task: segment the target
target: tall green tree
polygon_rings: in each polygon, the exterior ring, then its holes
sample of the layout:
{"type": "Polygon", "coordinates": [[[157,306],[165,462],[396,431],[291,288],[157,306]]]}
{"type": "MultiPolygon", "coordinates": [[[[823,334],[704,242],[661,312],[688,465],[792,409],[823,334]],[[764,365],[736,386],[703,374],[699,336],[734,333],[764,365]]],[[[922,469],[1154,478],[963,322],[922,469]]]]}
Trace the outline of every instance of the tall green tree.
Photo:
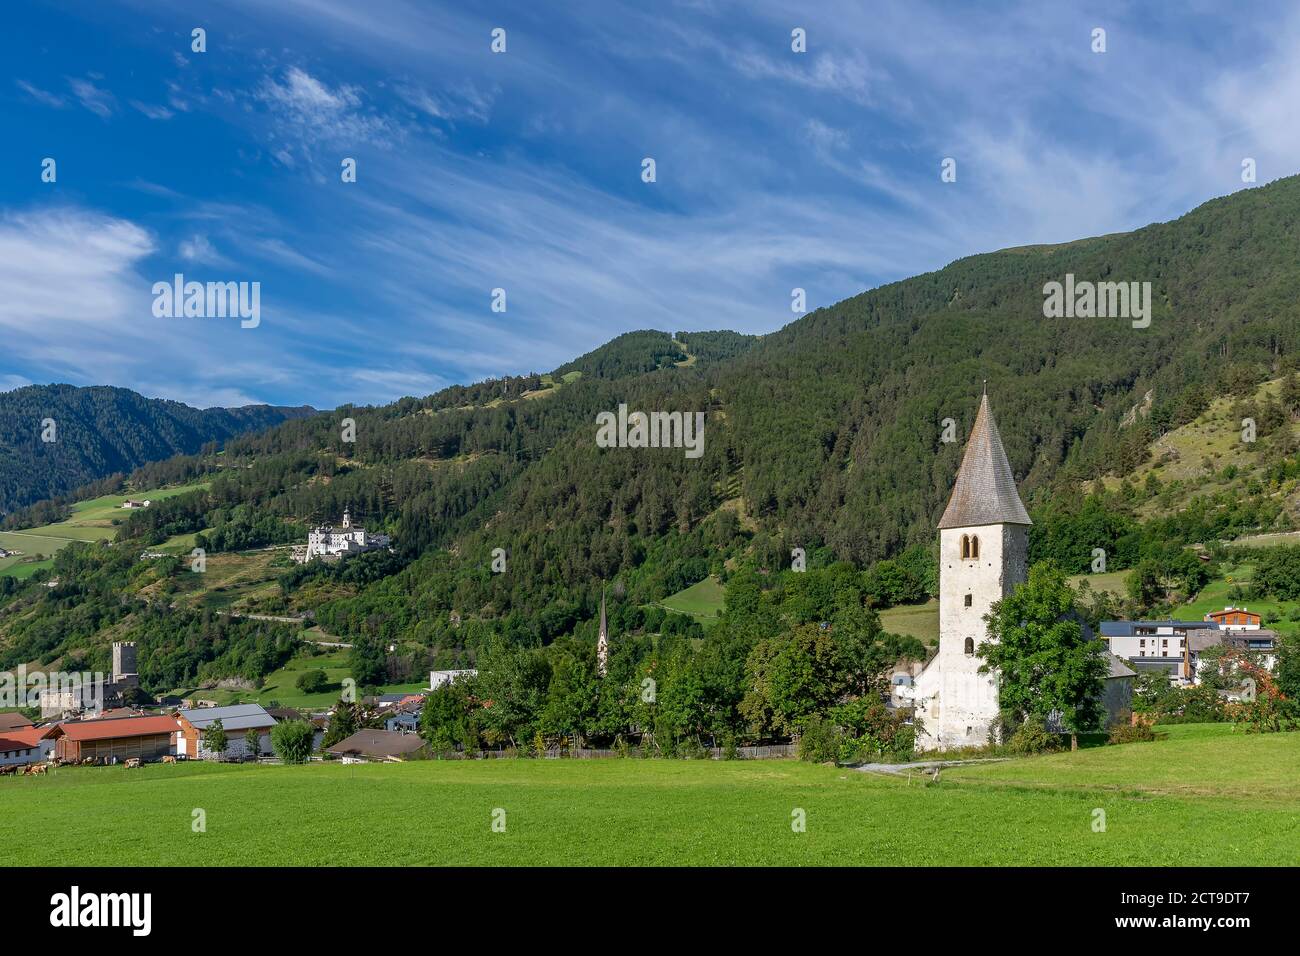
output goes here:
{"type": "Polygon", "coordinates": [[[1103,683],[1108,667],[1102,642],[1085,635],[1075,604],[1075,596],[1062,569],[1055,565],[1041,561],[1030,569],[1027,582],[996,603],[986,618],[990,640],[977,645],[976,653],[985,660],[980,672],[997,671],[1001,710],[1014,714],[1018,722],[1031,718],[1045,719],[1055,712],[1072,735],[1072,745],[1077,746],[1077,732],[1098,728],[1103,715],[1103,683]]]}
{"type": "Polygon", "coordinates": [[[278,722],[271,730],[271,739],[273,751],[284,763],[305,763],[310,756],[314,737],[314,727],[306,720],[291,720],[278,722]]]}
{"type": "Polygon", "coordinates": [[[225,753],[229,745],[228,738],[221,720],[217,719],[204,731],[203,738],[205,748],[219,756],[225,753]]]}

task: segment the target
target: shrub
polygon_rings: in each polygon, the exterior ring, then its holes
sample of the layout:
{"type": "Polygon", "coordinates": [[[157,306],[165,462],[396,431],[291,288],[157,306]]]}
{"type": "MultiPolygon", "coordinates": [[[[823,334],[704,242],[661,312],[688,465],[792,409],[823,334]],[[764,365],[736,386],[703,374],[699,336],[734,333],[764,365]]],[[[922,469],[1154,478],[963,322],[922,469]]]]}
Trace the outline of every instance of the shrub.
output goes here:
{"type": "Polygon", "coordinates": [[[1058,736],[1047,731],[1044,721],[1037,717],[1029,717],[1013,734],[1008,744],[1009,749],[1015,754],[1028,755],[1047,753],[1059,749],[1060,744],[1058,736]]]}
{"type": "Polygon", "coordinates": [[[1150,724],[1145,720],[1132,721],[1131,713],[1127,710],[1121,710],[1117,715],[1117,721],[1110,730],[1107,744],[1120,744],[1151,741],[1155,739],[1155,734],[1150,724]]]}
{"type": "Polygon", "coordinates": [[[727,760],[735,760],[740,759],[740,755],[734,734],[729,733],[724,737],[722,751],[722,759],[727,760]]]}
{"type": "Polygon", "coordinates": [[[817,763],[834,762],[838,759],[840,751],[840,730],[832,724],[818,717],[813,717],[806,720],[798,745],[798,755],[800,760],[817,763]]]}
{"type": "Polygon", "coordinates": [[[328,686],[328,679],[326,673],[319,669],[310,669],[300,674],[296,682],[298,689],[304,693],[312,694],[324,691],[328,686]]]}
{"type": "Polygon", "coordinates": [[[706,759],[708,755],[698,738],[694,736],[688,736],[676,744],[674,756],[681,759],[706,759]]]}
{"type": "Polygon", "coordinates": [[[311,754],[314,735],[314,730],[311,724],[303,720],[278,722],[271,730],[272,747],[276,755],[286,763],[305,763],[311,754]]]}

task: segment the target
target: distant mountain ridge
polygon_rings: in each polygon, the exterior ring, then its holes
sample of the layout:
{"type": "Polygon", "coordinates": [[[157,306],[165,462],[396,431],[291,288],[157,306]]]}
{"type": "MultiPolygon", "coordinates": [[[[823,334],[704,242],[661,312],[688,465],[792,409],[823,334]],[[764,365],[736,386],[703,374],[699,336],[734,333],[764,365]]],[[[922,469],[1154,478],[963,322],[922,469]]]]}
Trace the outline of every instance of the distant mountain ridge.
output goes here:
{"type": "Polygon", "coordinates": [[[208,444],[246,433],[261,431],[289,420],[317,413],[309,406],[295,408],[261,405],[232,408],[197,409],[176,401],[147,398],[128,389],[108,386],[80,387],[64,384],[26,386],[0,394],[0,513],[64,494],[90,482],[180,454],[195,454],[208,444]]]}

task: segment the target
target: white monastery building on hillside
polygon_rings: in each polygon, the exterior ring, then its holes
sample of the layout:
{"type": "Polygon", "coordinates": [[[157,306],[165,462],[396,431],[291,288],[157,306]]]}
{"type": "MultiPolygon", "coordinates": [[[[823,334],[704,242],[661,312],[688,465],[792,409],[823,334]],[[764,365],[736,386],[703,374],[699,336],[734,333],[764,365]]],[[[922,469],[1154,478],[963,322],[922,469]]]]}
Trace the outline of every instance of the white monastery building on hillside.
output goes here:
{"type": "Polygon", "coordinates": [[[291,555],[296,562],[305,563],[317,558],[328,561],[338,560],[345,556],[388,547],[391,539],[387,535],[367,532],[366,528],[352,524],[349,511],[345,511],[341,527],[321,526],[310,530],[306,547],[298,546],[291,555]]]}
{"type": "Polygon", "coordinates": [[[925,732],[918,736],[918,748],[927,750],[984,745],[1000,712],[996,674],[978,672],[984,660],[976,654],[976,647],[988,639],[984,618],[993,605],[1027,580],[1028,532],[1031,522],[1019,495],[986,395],[982,399],[947,508],[939,523],[940,627],[939,650],[917,677],[913,693],[915,710],[925,732]]]}

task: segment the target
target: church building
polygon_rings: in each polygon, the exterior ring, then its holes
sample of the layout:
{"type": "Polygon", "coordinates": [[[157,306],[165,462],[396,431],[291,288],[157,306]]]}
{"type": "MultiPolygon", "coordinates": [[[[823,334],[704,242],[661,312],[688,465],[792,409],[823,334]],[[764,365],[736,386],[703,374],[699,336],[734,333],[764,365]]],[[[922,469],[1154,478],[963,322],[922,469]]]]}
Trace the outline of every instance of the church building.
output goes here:
{"type": "Polygon", "coordinates": [[[986,745],[991,726],[1000,715],[996,673],[978,673],[984,660],[975,653],[978,646],[989,639],[984,618],[994,604],[1027,580],[1029,517],[1020,498],[986,394],[981,402],[948,505],[939,523],[939,599],[940,627],[939,650],[918,676],[911,697],[924,733],[918,734],[917,749],[930,750],[986,745]]]}
{"type": "Polygon", "coordinates": [[[344,511],[342,527],[322,526],[309,530],[307,546],[295,548],[291,556],[295,562],[304,563],[317,559],[335,561],[347,556],[390,546],[390,539],[387,535],[368,532],[365,528],[352,523],[349,511],[344,511]]]}

